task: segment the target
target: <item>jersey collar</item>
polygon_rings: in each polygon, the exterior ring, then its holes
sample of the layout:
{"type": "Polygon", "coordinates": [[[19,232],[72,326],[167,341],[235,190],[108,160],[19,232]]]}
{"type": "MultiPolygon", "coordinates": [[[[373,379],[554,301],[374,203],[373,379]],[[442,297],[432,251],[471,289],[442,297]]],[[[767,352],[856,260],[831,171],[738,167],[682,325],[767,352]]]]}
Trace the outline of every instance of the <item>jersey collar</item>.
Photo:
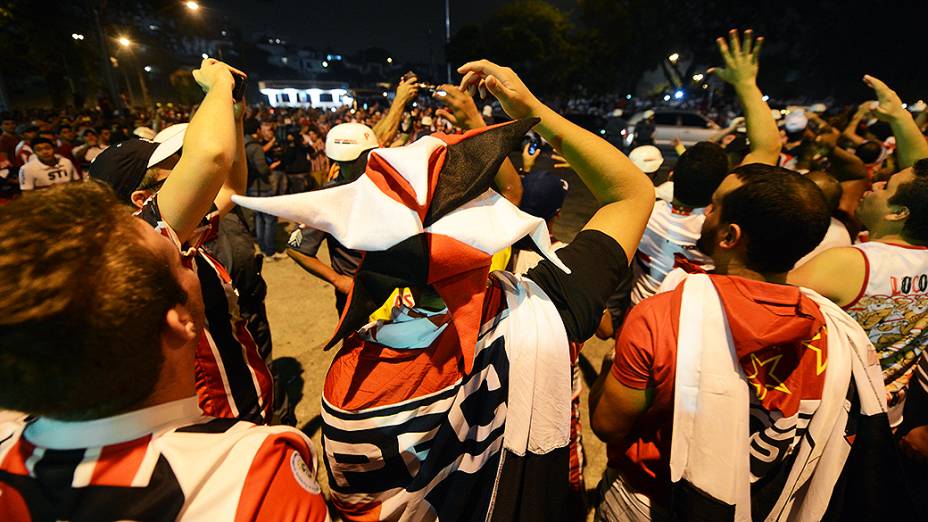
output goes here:
{"type": "Polygon", "coordinates": [[[39,418],[28,426],[24,433],[25,438],[34,445],[48,449],[61,450],[104,446],[134,440],[153,432],[170,423],[187,420],[193,421],[203,416],[197,404],[195,396],[111,417],[87,421],[68,422],[45,418],[39,418]]]}

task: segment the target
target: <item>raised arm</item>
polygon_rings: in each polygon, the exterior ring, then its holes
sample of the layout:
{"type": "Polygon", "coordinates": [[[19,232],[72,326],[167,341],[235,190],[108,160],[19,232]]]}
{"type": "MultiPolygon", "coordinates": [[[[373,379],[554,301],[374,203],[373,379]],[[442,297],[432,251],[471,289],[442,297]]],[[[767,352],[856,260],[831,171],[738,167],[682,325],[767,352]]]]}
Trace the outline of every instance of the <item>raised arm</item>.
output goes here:
{"type": "Polygon", "coordinates": [[[234,206],[230,196],[244,194],[247,188],[247,161],[245,156],[244,143],[243,115],[245,102],[243,101],[235,104],[234,110],[236,135],[235,152],[231,169],[215,201],[221,215],[228,213],[234,206]]]}
{"type": "Polygon", "coordinates": [[[873,110],[873,114],[879,119],[889,123],[896,140],[896,149],[900,169],[911,167],[917,160],[928,157],[928,142],[920,131],[911,114],[903,107],[899,96],[882,81],[870,75],[865,75],[864,80],[867,85],[874,89],[878,99],[878,106],[873,110]]]}
{"type": "MultiPolygon", "coordinates": [[[[433,97],[448,107],[436,109],[436,116],[446,119],[453,125],[463,130],[468,130],[485,126],[485,122],[471,96],[454,85],[442,85],[433,97]]],[[[515,205],[519,205],[522,197],[523,187],[517,170],[508,157],[501,166],[494,180],[495,189],[504,197],[515,205]]]]}
{"type": "Polygon", "coordinates": [[[504,111],[511,117],[516,119],[538,117],[541,121],[535,128],[571,165],[596,198],[604,204],[583,228],[599,231],[615,239],[625,251],[628,260],[632,259],[652,209],[654,201],[654,190],[651,181],[620,151],[601,138],[568,121],[540,102],[529,90],[511,68],[500,66],[486,60],[464,64],[457,72],[464,74],[461,87],[472,94],[479,90],[483,95],[488,91],[499,100],[504,111]]]}
{"type": "Polygon", "coordinates": [[[770,109],[756,83],[759,64],[759,56],[764,37],[753,38],[753,32],[749,29],[744,32],[743,41],[739,42],[738,30],[729,31],[729,44],[721,36],[716,40],[725,65],[721,67],[710,68],[708,72],[713,74],[733,86],[744,112],[748,139],[750,143],[750,151],[744,159],[743,164],[753,163],[777,164],[781,147],[780,135],[770,109]]]}
{"type": "Polygon", "coordinates": [[[186,241],[209,210],[229,174],[236,152],[236,128],[232,96],[233,78],[229,66],[216,60],[208,58],[203,60],[200,68],[193,71],[194,78],[206,93],[202,103],[190,122],[185,135],[183,147],[184,152],[159,193],[158,202],[162,217],[175,231],[182,242],[186,241]]]}
{"type": "Polygon", "coordinates": [[[399,82],[393,101],[387,113],[372,129],[376,135],[381,146],[389,146],[394,140],[402,120],[406,105],[417,95],[418,91],[417,83],[418,81],[416,77],[412,76],[399,82]]]}
{"type": "Polygon", "coordinates": [[[856,146],[863,144],[866,140],[857,134],[856,130],[864,116],[870,112],[873,101],[867,101],[861,104],[860,104],[842,133],[841,135],[856,146]]]}

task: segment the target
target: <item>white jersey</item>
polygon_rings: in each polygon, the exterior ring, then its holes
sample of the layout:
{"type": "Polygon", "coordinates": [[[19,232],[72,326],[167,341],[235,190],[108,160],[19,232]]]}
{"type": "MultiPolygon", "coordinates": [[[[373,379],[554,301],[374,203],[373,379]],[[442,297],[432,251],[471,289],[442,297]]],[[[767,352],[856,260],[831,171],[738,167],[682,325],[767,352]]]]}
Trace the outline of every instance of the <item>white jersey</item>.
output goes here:
{"type": "Polygon", "coordinates": [[[195,396],[104,419],[70,422],[42,418],[26,421],[21,418],[0,423],[0,517],[4,520],[168,520],[193,521],[288,520],[315,522],[327,521],[327,508],[315,477],[315,457],[310,440],[296,429],[284,426],[259,426],[243,421],[205,417],[200,413],[195,396]]]}
{"type": "Polygon", "coordinates": [[[29,161],[20,168],[19,181],[21,190],[30,190],[46,188],[56,184],[82,180],[82,177],[69,159],[56,155],[56,164],[48,165],[39,160],[37,156],[33,156],[29,161]]]}
{"type": "Polygon", "coordinates": [[[795,269],[806,263],[822,252],[831,248],[852,246],[850,235],[846,226],[838,219],[832,217],[830,224],[822,241],[814,250],[799,260],[794,266],[795,269]]]}
{"type": "Polygon", "coordinates": [[[864,283],[856,300],[844,308],[866,331],[879,356],[890,409],[890,420],[895,426],[901,421],[901,415],[909,381],[912,377],[919,357],[928,341],[928,336],[924,332],[928,319],[928,247],[898,245],[873,241],[854,246],[864,255],[867,270],[864,283]]]}
{"type": "Polygon", "coordinates": [[[674,267],[676,253],[682,255],[694,264],[701,265],[707,270],[712,268],[712,262],[710,258],[697,250],[696,243],[700,236],[703,223],[705,219],[704,208],[695,209],[685,212],[675,210],[670,202],[663,200],[657,200],[636,253],[633,266],[635,280],[630,299],[635,304],[655,294],[666,276],[674,267]]]}

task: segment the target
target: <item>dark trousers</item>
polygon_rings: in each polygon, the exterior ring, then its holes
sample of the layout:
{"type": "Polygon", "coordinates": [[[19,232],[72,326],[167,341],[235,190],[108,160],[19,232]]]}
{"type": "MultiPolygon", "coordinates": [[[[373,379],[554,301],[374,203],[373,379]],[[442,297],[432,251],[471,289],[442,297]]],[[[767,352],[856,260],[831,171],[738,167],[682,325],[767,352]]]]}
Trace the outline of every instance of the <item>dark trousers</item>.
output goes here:
{"type": "MultiPolygon", "coordinates": [[[[256,240],[262,253],[266,256],[271,256],[276,252],[275,241],[278,217],[260,212],[255,212],[255,224],[254,228],[255,232],[256,240]]],[[[275,194],[270,184],[257,181],[247,191],[247,196],[258,197],[266,197],[275,195],[275,194]]]]}

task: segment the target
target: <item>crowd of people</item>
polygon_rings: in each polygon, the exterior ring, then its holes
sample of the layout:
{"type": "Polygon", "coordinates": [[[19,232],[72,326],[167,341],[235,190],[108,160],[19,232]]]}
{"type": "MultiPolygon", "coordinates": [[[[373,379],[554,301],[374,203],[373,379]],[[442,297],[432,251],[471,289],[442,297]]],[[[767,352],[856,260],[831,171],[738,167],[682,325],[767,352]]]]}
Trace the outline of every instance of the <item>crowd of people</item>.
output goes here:
{"type": "Polygon", "coordinates": [[[232,92],[238,70],[209,57],[192,74],[205,93],[199,105],[104,116],[103,112],[40,113],[2,118],[0,162],[0,520],[586,520],[777,520],[919,519],[928,507],[928,120],[924,107],[908,107],[880,78],[862,76],[874,97],[854,110],[805,108],[771,111],[757,81],[763,39],[734,30],[717,40],[722,65],[708,71],[733,88],[742,115],[710,140],[676,148],[679,157],[664,177],[662,151],[641,138],[628,155],[539,100],[512,69],[484,60],[463,64],[458,85],[428,86],[409,74],[399,82],[391,103],[323,111],[249,106],[232,92]],[[322,448],[296,428],[295,401],[275,372],[262,263],[288,258],[333,287],[339,323],[325,349],[337,348],[321,389],[322,448]],[[550,151],[556,168],[571,168],[601,205],[568,244],[550,234],[570,189],[558,172],[535,169],[536,159],[550,151]],[[589,409],[592,432],[606,444],[608,467],[592,495],[584,484],[580,410],[589,409]],[[581,405],[583,346],[594,334],[615,344],[581,405]],[[277,241],[279,217],[293,225],[289,242],[277,241]],[[326,492],[316,480],[320,457],[328,478],[326,492]]]}

